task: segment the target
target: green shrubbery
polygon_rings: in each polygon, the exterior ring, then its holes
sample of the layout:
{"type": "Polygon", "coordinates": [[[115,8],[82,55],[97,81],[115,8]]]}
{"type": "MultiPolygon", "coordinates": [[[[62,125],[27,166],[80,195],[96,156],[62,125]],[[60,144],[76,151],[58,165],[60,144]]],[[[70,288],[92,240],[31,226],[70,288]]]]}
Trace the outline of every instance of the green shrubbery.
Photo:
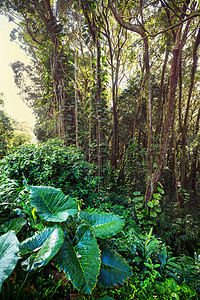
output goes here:
{"type": "Polygon", "coordinates": [[[24,178],[26,178],[29,185],[40,185],[53,186],[57,188],[61,188],[64,193],[83,200],[88,205],[92,197],[93,200],[99,179],[94,176],[95,172],[94,166],[86,162],[80,151],[72,147],[66,147],[62,142],[55,140],[49,140],[49,142],[38,145],[24,145],[15,149],[14,153],[7,156],[0,162],[0,180],[14,180],[21,188],[23,185],[24,178]]]}
{"type": "Polygon", "coordinates": [[[152,201],[145,205],[143,194],[132,190],[128,195],[126,188],[120,193],[110,189],[96,193],[98,180],[95,176],[95,170],[93,166],[85,162],[82,154],[73,148],[68,148],[58,141],[50,141],[39,146],[29,145],[19,147],[16,152],[5,157],[0,163],[0,245],[0,257],[1,271],[5,268],[6,272],[0,273],[0,282],[2,286],[1,299],[53,299],[57,296],[61,299],[71,292],[76,294],[80,289],[79,299],[142,299],[164,299],[171,300],[198,299],[200,288],[200,257],[198,251],[193,255],[194,251],[198,249],[198,239],[194,240],[189,252],[191,256],[176,254],[188,251],[186,239],[191,240],[189,223],[174,227],[175,220],[171,219],[171,224],[163,213],[163,208],[165,197],[161,184],[154,194],[152,201]],[[64,270],[69,280],[63,282],[63,276],[56,284],[54,275],[47,276],[46,269],[55,271],[56,267],[64,270]],[[166,245],[163,240],[167,241],[168,232],[172,235],[168,237],[171,248],[166,245]],[[163,223],[168,221],[166,231],[163,223]],[[185,228],[185,233],[182,234],[181,228],[185,228]],[[185,240],[180,240],[185,234],[185,240]],[[130,278],[122,285],[128,277],[130,278]]]}

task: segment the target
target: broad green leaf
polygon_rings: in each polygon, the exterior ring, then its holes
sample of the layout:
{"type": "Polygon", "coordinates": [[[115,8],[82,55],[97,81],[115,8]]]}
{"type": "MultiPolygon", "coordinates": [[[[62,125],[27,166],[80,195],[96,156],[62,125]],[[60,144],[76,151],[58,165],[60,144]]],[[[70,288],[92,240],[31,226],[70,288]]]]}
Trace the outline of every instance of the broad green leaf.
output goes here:
{"type": "Polygon", "coordinates": [[[60,249],[63,244],[64,240],[64,233],[61,227],[49,227],[51,228],[46,228],[41,232],[37,233],[32,237],[31,237],[24,241],[20,244],[20,248],[21,254],[25,254],[31,252],[33,252],[32,253],[29,258],[22,263],[22,265],[27,271],[31,271],[35,269],[45,265],[49,262],[51,258],[55,256],[60,249]]]}
{"type": "Polygon", "coordinates": [[[124,221],[123,217],[109,213],[98,212],[94,212],[80,211],[79,213],[79,217],[90,224],[93,230],[95,237],[102,238],[107,238],[117,234],[124,226],[124,221]]]}
{"type": "Polygon", "coordinates": [[[31,205],[36,208],[36,212],[37,212],[41,219],[48,221],[55,222],[61,222],[66,221],[69,216],[72,215],[76,214],[78,208],[76,202],[70,197],[65,195],[62,191],[57,189],[53,187],[49,187],[43,186],[36,187],[32,186],[30,190],[31,200],[31,205]]]}
{"type": "Polygon", "coordinates": [[[4,281],[12,272],[17,264],[18,258],[17,256],[19,251],[19,243],[14,231],[9,231],[0,237],[0,292],[4,281]]]}
{"type": "Polygon", "coordinates": [[[13,219],[12,219],[0,225],[0,232],[5,233],[11,230],[14,230],[16,234],[20,231],[22,227],[26,224],[26,220],[22,218],[15,218],[13,219]]]}
{"type": "Polygon", "coordinates": [[[76,244],[74,246],[69,240],[65,240],[63,245],[58,253],[55,258],[55,263],[57,267],[61,270],[63,269],[67,277],[73,284],[78,290],[81,290],[85,293],[90,294],[93,288],[95,287],[100,268],[100,251],[96,240],[90,227],[86,225],[81,225],[78,229],[75,236],[76,240],[76,244]]]}
{"type": "Polygon", "coordinates": [[[105,288],[110,288],[119,283],[122,285],[125,280],[129,277],[131,276],[131,268],[123,257],[118,254],[117,252],[106,245],[101,245],[101,251],[102,249],[101,258],[102,262],[100,272],[100,274],[98,278],[98,282],[103,285],[104,285],[105,288]]]}

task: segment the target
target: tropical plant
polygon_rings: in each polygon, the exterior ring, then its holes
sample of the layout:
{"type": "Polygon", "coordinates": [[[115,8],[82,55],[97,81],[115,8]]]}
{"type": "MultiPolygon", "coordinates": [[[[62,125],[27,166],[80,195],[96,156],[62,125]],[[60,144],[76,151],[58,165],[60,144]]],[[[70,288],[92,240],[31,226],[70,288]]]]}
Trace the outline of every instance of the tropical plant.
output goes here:
{"type": "MultiPolygon", "coordinates": [[[[178,287],[177,291],[181,291],[181,285],[188,285],[188,290],[193,286],[197,292],[200,287],[200,266],[199,255],[195,253],[195,259],[192,257],[184,255],[176,257],[170,252],[170,248],[165,245],[162,240],[152,235],[153,228],[146,234],[139,232],[136,227],[123,233],[120,238],[114,236],[112,244],[117,245],[117,250],[125,256],[133,268],[133,279],[137,281],[138,274],[143,281],[140,288],[146,290],[146,288],[152,286],[152,290],[156,284],[163,286],[166,279],[173,279],[178,287]],[[146,281],[147,286],[144,285],[146,281]]],[[[163,293],[168,293],[167,287],[163,293]]]]}
{"type": "Polygon", "coordinates": [[[138,191],[133,192],[133,199],[132,201],[134,205],[135,214],[137,219],[140,224],[144,229],[152,226],[152,225],[156,225],[156,218],[161,212],[160,201],[162,198],[164,193],[163,188],[161,184],[158,185],[157,190],[153,195],[151,201],[149,201],[145,204],[144,198],[142,194],[138,191]]]}
{"type": "MultiPolygon", "coordinates": [[[[71,281],[76,288],[89,295],[97,282],[103,283],[106,287],[110,287],[118,283],[122,284],[125,279],[131,276],[131,269],[125,259],[107,245],[104,240],[116,234],[123,228],[124,224],[123,218],[117,215],[95,211],[80,211],[76,202],[68,194],[67,196],[60,190],[53,187],[39,186],[34,186],[29,188],[29,206],[32,210],[32,214],[35,224],[35,228],[42,228],[42,230],[36,230],[36,232],[28,237],[19,244],[19,254],[22,260],[21,267],[26,271],[30,272],[45,266],[51,261],[60,271],[64,270],[67,279],[71,281]],[[42,221],[43,227],[37,225],[41,225],[42,221]]],[[[1,228],[6,232],[6,227],[13,228],[17,224],[19,230],[24,223],[24,219],[15,220],[11,220],[9,224],[2,224],[1,228]]],[[[7,261],[7,255],[3,258],[7,261]]]]}
{"type": "Polygon", "coordinates": [[[16,237],[15,232],[11,230],[6,233],[0,237],[0,266],[1,264],[0,272],[0,292],[4,281],[12,272],[16,265],[18,260],[17,255],[19,251],[19,242],[17,238],[16,237]]]}

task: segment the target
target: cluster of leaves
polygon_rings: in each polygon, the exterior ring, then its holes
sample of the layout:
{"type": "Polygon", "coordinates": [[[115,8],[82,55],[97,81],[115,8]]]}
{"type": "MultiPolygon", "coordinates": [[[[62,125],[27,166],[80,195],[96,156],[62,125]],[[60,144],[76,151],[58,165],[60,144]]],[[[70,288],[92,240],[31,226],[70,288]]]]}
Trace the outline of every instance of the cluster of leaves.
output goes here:
{"type": "Polygon", "coordinates": [[[0,174],[4,181],[7,178],[14,180],[21,186],[23,186],[24,177],[27,178],[29,185],[40,185],[53,186],[62,189],[63,192],[73,197],[77,197],[80,201],[81,198],[88,205],[90,198],[94,197],[99,179],[94,176],[95,169],[94,166],[86,162],[80,151],[72,147],[66,147],[62,142],[55,140],[50,140],[46,143],[43,143],[37,146],[35,145],[23,145],[17,148],[14,152],[3,159],[0,163],[0,174]]]}
{"type": "Polygon", "coordinates": [[[193,253],[197,251],[200,247],[200,236],[199,225],[200,227],[199,218],[199,209],[197,205],[190,199],[190,205],[186,203],[184,208],[180,210],[179,204],[167,197],[165,201],[161,201],[162,212],[157,219],[157,223],[155,229],[156,234],[168,245],[172,248],[174,253],[177,255],[183,253],[187,255],[193,256],[193,253]],[[191,202],[192,202],[195,207],[191,208],[191,202]]]}
{"type": "Polygon", "coordinates": [[[133,193],[133,199],[130,201],[134,204],[135,214],[138,221],[143,228],[148,228],[149,226],[156,225],[156,220],[157,216],[161,213],[160,200],[161,200],[164,193],[161,184],[158,188],[157,186],[157,190],[153,195],[153,196],[152,200],[147,202],[147,204],[145,204],[144,200],[144,196],[139,192],[137,191],[133,193]]]}
{"type": "Polygon", "coordinates": [[[157,238],[152,234],[153,228],[147,233],[142,233],[139,227],[135,226],[135,228],[130,228],[129,230],[125,230],[123,234],[112,239],[112,243],[121,254],[126,257],[128,262],[132,265],[133,271],[133,275],[129,282],[123,289],[128,289],[131,296],[130,299],[135,299],[134,297],[141,299],[197,299],[200,291],[200,256],[196,255],[195,258],[183,255],[176,257],[169,250],[167,246],[163,243],[161,239],[157,238]]]}
{"type": "MultiPolygon", "coordinates": [[[[106,287],[111,287],[118,283],[122,284],[125,279],[131,275],[131,269],[124,258],[106,244],[103,240],[116,234],[123,228],[124,224],[123,218],[117,215],[99,212],[78,211],[78,205],[70,196],[66,196],[62,191],[55,188],[42,186],[34,187],[28,188],[28,196],[27,211],[31,209],[31,214],[26,218],[13,218],[1,224],[0,229],[3,234],[0,238],[1,251],[0,256],[1,269],[0,280],[0,287],[2,287],[3,282],[12,272],[18,261],[20,256],[21,266],[23,270],[30,272],[45,266],[53,260],[53,264],[60,270],[64,270],[67,279],[71,281],[78,290],[82,290],[85,294],[90,294],[97,282],[98,276],[98,282],[106,287]],[[28,225],[29,231],[26,230],[26,239],[20,242],[16,235],[24,225],[28,225]]],[[[26,215],[24,210],[21,208],[21,215],[26,215]]]]}

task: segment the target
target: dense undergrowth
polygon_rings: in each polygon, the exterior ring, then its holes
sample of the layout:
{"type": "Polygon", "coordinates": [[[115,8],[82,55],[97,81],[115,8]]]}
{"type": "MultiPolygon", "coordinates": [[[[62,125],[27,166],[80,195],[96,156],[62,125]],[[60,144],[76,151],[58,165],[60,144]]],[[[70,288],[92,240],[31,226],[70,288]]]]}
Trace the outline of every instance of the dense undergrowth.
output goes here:
{"type": "MultiPolygon", "coordinates": [[[[192,202],[189,194],[184,191],[184,207],[180,209],[173,198],[166,194],[162,185],[158,186],[153,198],[146,207],[144,203],[143,190],[135,190],[129,181],[125,181],[123,186],[117,185],[115,181],[111,182],[97,193],[100,179],[95,176],[95,167],[85,162],[82,154],[73,148],[67,148],[59,141],[50,141],[39,146],[26,145],[19,148],[0,162],[0,264],[5,262],[5,253],[2,248],[9,233],[16,242],[20,250],[15,257],[15,262],[9,270],[0,273],[0,282],[2,286],[0,299],[71,299],[101,299],[200,299],[200,257],[199,208],[196,203],[196,209],[189,209],[192,202]],[[83,257],[89,258],[81,252],[83,248],[93,252],[92,257],[88,264],[90,269],[96,269],[96,273],[90,276],[91,284],[79,285],[81,275],[77,273],[77,268],[83,264],[83,257]],[[67,270],[63,265],[63,250],[69,249],[74,250],[76,263],[72,268],[69,263],[67,270]],[[45,256],[50,247],[52,252],[49,256],[45,256]],[[55,244],[55,235],[51,240],[52,234],[56,234],[57,241],[55,244]],[[93,260],[98,261],[97,266],[93,265],[93,260]],[[60,215],[55,219],[54,211],[60,215]],[[56,193],[56,199],[53,198],[52,193],[56,193]],[[63,214],[70,210],[69,216],[63,214]],[[66,273],[57,271],[64,269],[66,273]]],[[[66,264],[68,258],[64,255],[66,264]]]]}

